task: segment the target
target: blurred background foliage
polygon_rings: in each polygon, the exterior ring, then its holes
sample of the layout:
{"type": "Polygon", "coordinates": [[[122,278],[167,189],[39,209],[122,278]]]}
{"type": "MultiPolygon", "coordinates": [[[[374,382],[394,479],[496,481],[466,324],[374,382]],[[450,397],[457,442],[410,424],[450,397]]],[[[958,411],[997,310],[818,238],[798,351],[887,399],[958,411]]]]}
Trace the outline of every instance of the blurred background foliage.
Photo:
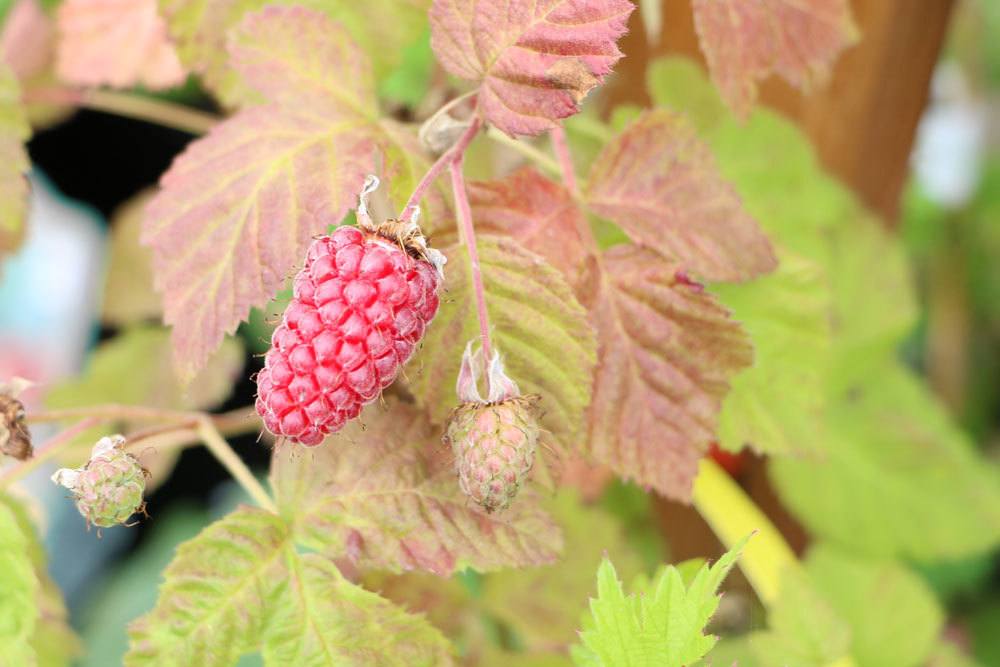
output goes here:
{"type": "MultiPolygon", "coordinates": [[[[825,174],[803,134],[777,112],[757,111],[744,126],[731,119],[697,65],[680,59],[653,60],[644,80],[617,81],[617,85],[644,87],[655,104],[685,111],[711,146],[722,169],[778,246],[782,268],[755,284],[712,287],[747,325],[757,345],[758,367],[741,377],[723,413],[720,442],[734,475],[805,555],[803,581],[791,586],[767,619],[745,582],[735,575],[711,628],[726,638],[712,656],[712,664],[770,665],[782,656],[791,664],[819,664],[848,645],[859,667],[1000,665],[1000,567],[997,470],[1000,463],[1000,85],[1000,3],[989,0],[958,1],[921,125],[898,221],[880,221],[863,209],[847,188],[825,174]],[[913,371],[927,377],[933,394],[914,380],[913,371]],[[802,617],[823,626],[814,638],[802,617]],[[809,550],[805,529],[822,543],[809,550]],[[765,454],[780,455],[766,473],[765,454]],[[936,399],[958,420],[957,429],[936,399]]],[[[151,185],[189,138],[181,133],[92,112],[82,112],[37,134],[30,146],[39,188],[101,230],[110,266],[104,285],[99,327],[84,376],[62,383],[47,399],[53,407],[110,401],[177,407],[238,408],[253,400],[252,375],[280,302],[254,316],[224,348],[195,395],[179,394],[165,366],[164,330],[154,323],[160,312],[135,237],[142,190],[151,185]],[[141,378],[120,382],[129,368],[146,368],[141,378]]],[[[466,571],[445,582],[428,575],[366,575],[366,585],[427,615],[456,641],[470,665],[568,665],[560,650],[575,639],[601,556],[608,553],[622,579],[639,591],[660,563],[722,553],[694,513],[587,469],[547,503],[566,531],[566,560],[555,566],[487,575],[466,571]]],[[[240,496],[215,462],[198,448],[162,463],[149,501],[151,518],[133,530],[109,530],[99,542],[85,532],[69,503],[53,503],[46,539],[53,577],[66,594],[73,627],[81,634],[81,666],[117,665],[127,646],[126,623],[152,607],[162,571],[177,545],[233,506],[240,496]]],[[[428,31],[404,30],[408,40],[381,67],[381,97],[401,120],[420,120],[454,91],[433,63],[428,31]]],[[[597,97],[567,127],[581,174],[612,132],[634,118],[638,108],[597,97]]],[[[479,139],[467,159],[473,178],[513,165],[517,155],[479,139]]],[[[246,436],[233,444],[264,475],[268,448],[246,436]]],[[[194,106],[212,108],[193,80],[168,97],[194,106]]],[[[18,286],[8,281],[0,286],[0,304],[17,308],[18,286]]],[[[621,239],[612,227],[594,220],[607,246],[621,239]]],[[[3,364],[25,363],[8,348],[3,364]]],[[[9,313],[0,329],[18,327],[9,313]]]]}

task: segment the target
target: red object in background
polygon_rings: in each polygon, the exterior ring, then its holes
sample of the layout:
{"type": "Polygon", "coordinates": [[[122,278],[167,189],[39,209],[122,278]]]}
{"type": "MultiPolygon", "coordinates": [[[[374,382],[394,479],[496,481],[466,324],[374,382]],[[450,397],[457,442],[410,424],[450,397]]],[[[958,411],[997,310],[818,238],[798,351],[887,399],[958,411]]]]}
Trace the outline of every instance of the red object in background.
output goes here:
{"type": "Polygon", "coordinates": [[[721,449],[717,442],[712,442],[707,455],[712,458],[715,462],[728,472],[730,476],[737,477],[744,471],[747,463],[747,453],[745,449],[735,453],[721,449]]]}

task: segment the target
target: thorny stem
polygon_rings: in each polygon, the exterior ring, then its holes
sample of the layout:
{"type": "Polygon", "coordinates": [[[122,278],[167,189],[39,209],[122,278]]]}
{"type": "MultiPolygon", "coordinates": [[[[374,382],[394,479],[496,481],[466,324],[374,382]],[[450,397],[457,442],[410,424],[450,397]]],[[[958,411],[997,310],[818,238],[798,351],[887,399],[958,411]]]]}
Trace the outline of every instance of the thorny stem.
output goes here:
{"type": "Polygon", "coordinates": [[[105,90],[83,90],[61,87],[28,89],[24,92],[23,99],[27,103],[70,105],[97,110],[146,121],[196,135],[206,133],[222,119],[214,115],[199,111],[186,106],[151,98],[105,90]]]}
{"type": "Polygon", "coordinates": [[[456,215],[463,240],[466,246],[470,261],[472,278],[480,330],[481,347],[484,359],[487,364],[492,357],[491,349],[489,317],[486,307],[485,295],[471,211],[462,170],[462,160],[461,156],[449,164],[452,186],[456,207],[456,215]]]}
{"type": "Polygon", "coordinates": [[[277,507],[270,496],[245,464],[219,432],[211,420],[207,416],[200,419],[197,430],[209,450],[243,488],[261,507],[273,513],[277,513],[277,507]]]}
{"type": "Polygon", "coordinates": [[[96,417],[89,417],[62,431],[34,450],[33,457],[0,473],[0,488],[5,487],[17,480],[22,478],[41,465],[55,456],[61,449],[78,435],[99,424],[101,420],[96,417]]]}
{"type": "Polygon", "coordinates": [[[454,144],[440,156],[418,183],[400,215],[401,221],[410,221],[426,191],[446,167],[457,160],[461,160],[466,150],[482,127],[482,119],[477,115],[472,118],[470,125],[454,144]]]}
{"type": "Polygon", "coordinates": [[[560,125],[558,125],[550,131],[550,133],[553,149],[557,157],[565,185],[573,196],[579,198],[580,192],[571,154],[564,128],[560,125]]]}

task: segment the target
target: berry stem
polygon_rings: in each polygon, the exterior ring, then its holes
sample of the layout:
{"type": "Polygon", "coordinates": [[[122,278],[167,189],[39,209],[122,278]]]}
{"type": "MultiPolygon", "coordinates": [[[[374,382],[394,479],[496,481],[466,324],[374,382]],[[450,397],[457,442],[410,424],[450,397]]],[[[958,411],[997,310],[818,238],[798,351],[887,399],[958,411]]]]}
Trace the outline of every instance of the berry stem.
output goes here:
{"type": "Polygon", "coordinates": [[[553,149],[557,157],[565,185],[573,196],[579,198],[580,192],[571,153],[563,126],[559,125],[550,131],[550,136],[552,143],[553,149]]]}
{"type": "Polygon", "coordinates": [[[410,221],[426,191],[446,167],[456,161],[462,159],[466,150],[482,127],[482,119],[476,114],[472,119],[470,125],[454,144],[437,159],[414,189],[400,216],[401,221],[410,221]]]}
{"type": "Polygon", "coordinates": [[[63,447],[73,441],[76,436],[100,424],[101,420],[96,417],[90,417],[82,420],[57,434],[35,449],[33,455],[30,459],[8,468],[0,473],[0,489],[22,478],[38,467],[58,454],[63,447]]]}
{"type": "Polygon", "coordinates": [[[217,116],[190,108],[186,106],[136,95],[105,90],[79,90],[62,87],[45,87],[24,90],[23,99],[25,103],[69,105],[101,111],[154,123],[195,135],[206,133],[222,119],[217,116]]]}
{"type": "Polygon", "coordinates": [[[466,246],[469,257],[480,330],[480,339],[484,362],[488,364],[492,356],[491,347],[489,317],[487,309],[475,234],[469,201],[462,171],[463,162],[461,153],[458,158],[450,163],[449,167],[457,217],[461,234],[466,246]]]}
{"type": "Polygon", "coordinates": [[[242,460],[222,436],[210,418],[206,417],[200,418],[197,430],[200,436],[209,450],[259,506],[271,512],[277,513],[277,508],[273,500],[242,460]]]}

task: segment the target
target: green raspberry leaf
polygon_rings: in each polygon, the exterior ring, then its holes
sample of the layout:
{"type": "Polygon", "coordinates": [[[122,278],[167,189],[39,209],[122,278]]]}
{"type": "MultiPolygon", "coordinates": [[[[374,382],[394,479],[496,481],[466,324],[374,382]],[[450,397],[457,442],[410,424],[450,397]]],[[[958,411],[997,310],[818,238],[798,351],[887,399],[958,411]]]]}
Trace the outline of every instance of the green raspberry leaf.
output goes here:
{"type": "Polygon", "coordinates": [[[893,561],[865,559],[826,545],[820,545],[810,550],[805,565],[813,584],[850,628],[850,648],[858,667],[913,667],[926,664],[943,625],[944,614],[933,594],[921,578],[901,564],[893,561]]]}
{"type": "Polygon", "coordinates": [[[822,267],[793,253],[780,251],[781,263],[775,272],[750,284],[716,285],[711,290],[745,328],[754,342],[754,364],[734,377],[731,390],[725,398],[719,420],[719,442],[723,448],[736,452],[747,445],[758,451],[773,454],[798,453],[817,449],[824,424],[825,392],[832,334],[829,316],[832,300],[822,267]]]}
{"type": "Polygon", "coordinates": [[[783,667],[790,664],[799,667],[827,667],[848,655],[850,647],[851,628],[817,588],[802,569],[798,568],[783,573],[778,598],[768,611],[768,629],[750,634],[743,648],[749,655],[755,655],[761,667],[783,667]]]}
{"type": "Polygon", "coordinates": [[[861,554],[880,556],[900,555],[923,560],[964,557],[1000,544],[1000,484],[995,471],[983,465],[967,436],[955,425],[927,387],[908,370],[893,362],[871,365],[854,383],[847,386],[830,406],[827,432],[819,456],[807,458],[786,457],[771,461],[771,475],[781,499],[814,534],[861,554]]]}
{"type": "Polygon", "coordinates": [[[176,557],[166,570],[156,607],[130,625],[131,648],[125,658],[127,667],[162,665],[233,665],[241,655],[254,649],[268,624],[268,616],[281,592],[285,551],[290,542],[290,532],[280,517],[257,509],[242,507],[205,529],[196,537],[178,547],[176,557]]]}
{"type": "Polygon", "coordinates": [[[610,560],[604,560],[598,570],[598,595],[590,601],[590,616],[586,617],[581,635],[582,645],[574,645],[572,654],[575,664],[588,666],[681,667],[694,663],[708,653],[717,641],[716,637],[704,634],[704,629],[719,604],[718,588],[736,562],[749,536],[742,540],[711,566],[703,565],[689,583],[685,583],[678,569],[672,566],[662,569],[643,595],[626,593],[610,560]]]}
{"type": "Polygon", "coordinates": [[[433,667],[452,664],[450,643],[421,616],[412,615],[383,598],[348,581],[332,562],[315,554],[299,555],[291,548],[285,554],[286,579],[273,611],[269,614],[261,651],[265,665],[292,665],[304,667],[325,667],[329,665],[397,665],[433,667]]]}
{"type": "Polygon", "coordinates": [[[30,543],[13,511],[4,504],[0,504],[0,664],[13,666],[34,664],[36,655],[30,641],[34,634],[39,611],[38,606],[39,583],[29,553],[30,543]]]}
{"type": "MultiPolygon", "coordinates": [[[[29,557],[37,583],[35,603],[36,616],[30,646],[34,651],[39,667],[53,667],[70,664],[73,659],[81,653],[80,641],[70,626],[68,620],[68,614],[61,591],[48,573],[45,550],[25,507],[17,499],[0,492],[0,511],[7,509],[13,517],[24,540],[23,552],[29,557]]],[[[10,645],[0,636],[0,658],[10,657],[4,649],[10,645]]],[[[0,580],[0,590],[5,590],[6,584],[0,580]]],[[[3,616],[5,612],[0,609],[0,618],[17,618],[3,616]]],[[[5,546],[0,546],[0,554],[4,553],[5,546]]],[[[11,549],[10,555],[17,553],[11,549]]]]}
{"type": "Polygon", "coordinates": [[[9,665],[25,665],[34,664],[36,656],[30,640],[35,633],[38,611],[39,581],[29,555],[30,540],[23,530],[13,510],[5,504],[0,504],[0,649],[3,653],[2,657],[9,665]]]}

